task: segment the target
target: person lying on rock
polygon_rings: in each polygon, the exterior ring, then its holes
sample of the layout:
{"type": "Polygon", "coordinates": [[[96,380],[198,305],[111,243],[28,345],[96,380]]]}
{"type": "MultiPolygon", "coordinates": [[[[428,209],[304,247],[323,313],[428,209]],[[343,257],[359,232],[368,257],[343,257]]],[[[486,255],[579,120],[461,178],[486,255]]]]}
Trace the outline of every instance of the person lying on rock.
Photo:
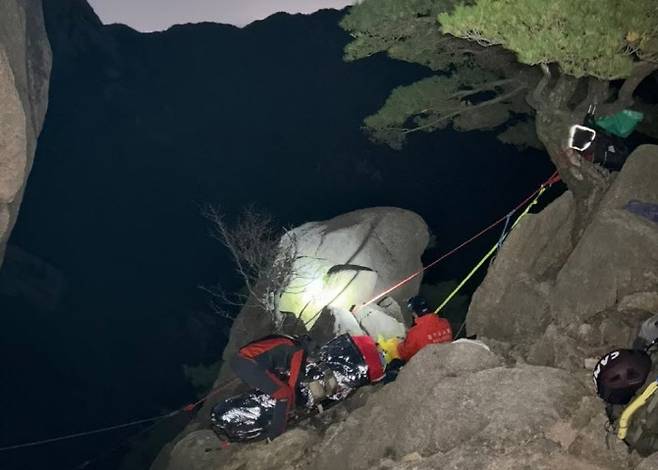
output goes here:
{"type": "Polygon", "coordinates": [[[300,407],[304,407],[308,410],[315,409],[322,411],[325,404],[330,405],[345,398],[356,389],[362,386],[379,382],[384,379],[386,366],[385,355],[375,340],[367,335],[353,335],[345,333],[335,337],[320,348],[317,355],[309,357],[306,365],[304,377],[300,380],[298,400],[300,407]]]}
{"type": "Polygon", "coordinates": [[[409,299],[407,306],[411,312],[413,317],[413,324],[402,341],[396,338],[380,341],[380,346],[387,352],[387,357],[391,362],[396,360],[406,363],[419,351],[428,344],[432,344],[450,342],[453,340],[452,330],[449,322],[445,319],[440,317],[432,312],[426,300],[420,296],[416,296],[409,299]]]}
{"type": "Polygon", "coordinates": [[[280,335],[274,335],[259,339],[244,346],[231,358],[230,365],[240,379],[252,388],[271,397],[274,402],[274,408],[260,400],[253,401],[254,392],[250,391],[221,401],[215,406],[211,414],[213,428],[221,438],[236,441],[244,441],[259,437],[273,439],[285,431],[288,419],[294,408],[310,410],[327,401],[340,401],[355,389],[366,384],[378,382],[384,377],[384,358],[374,339],[368,336],[355,336],[344,334],[336,337],[317,350],[312,350],[311,341],[306,337],[298,338],[280,335]],[[258,418],[272,409],[272,414],[265,421],[258,418]]]}
{"type": "Polygon", "coordinates": [[[289,413],[295,408],[296,391],[308,350],[308,343],[302,339],[290,336],[280,335],[271,335],[252,342],[240,348],[230,361],[230,366],[238,377],[249,386],[260,390],[266,393],[276,400],[273,417],[269,427],[266,432],[266,438],[273,439],[285,431],[289,413]]]}

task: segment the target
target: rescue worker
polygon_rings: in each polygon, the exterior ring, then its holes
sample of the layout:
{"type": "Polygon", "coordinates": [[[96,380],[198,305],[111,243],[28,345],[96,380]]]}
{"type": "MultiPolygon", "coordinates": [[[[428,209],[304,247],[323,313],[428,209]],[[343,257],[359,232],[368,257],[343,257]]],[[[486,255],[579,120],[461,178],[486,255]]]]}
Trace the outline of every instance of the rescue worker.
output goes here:
{"type": "Polygon", "coordinates": [[[383,350],[387,364],[385,372],[385,383],[395,380],[401,367],[407,362],[421,349],[429,344],[451,342],[453,338],[452,331],[450,324],[446,319],[440,317],[432,312],[424,298],[420,296],[416,296],[409,299],[407,306],[412,313],[414,321],[404,340],[397,338],[378,338],[378,346],[383,350]]]}
{"type": "Polygon", "coordinates": [[[271,423],[265,434],[266,438],[273,439],[285,431],[289,413],[294,409],[297,387],[302,369],[307,353],[306,342],[298,338],[282,335],[272,335],[254,341],[242,347],[230,361],[231,368],[241,380],[250,386],[266,393],[276,400],[271,423]]]}
{"type": "Polygon", "coordinates": [[[412,313],[414,321],[405,338],[397,347],[398,356],[402,361],[407,362],[421,349],[425,346],[429,344],[451,342],[453,339],[452,330],[449,322],[445,319],[440,317],[432,312],[425,299],[420,296],[416,296],[409,299],[407,306],[412,313]]]}
{"type": "Polygon", "coordinates": [[[658,314],[645,321],[633,345],[633,349],[620,349],[609,352],[599,360],[593,372],[593,378],[597,393],[606,403],[606,411],[612,431],[632,449],[642,456],[650,455],[658,450],[658,365],[656,365],[658,340],[658,314]]]}

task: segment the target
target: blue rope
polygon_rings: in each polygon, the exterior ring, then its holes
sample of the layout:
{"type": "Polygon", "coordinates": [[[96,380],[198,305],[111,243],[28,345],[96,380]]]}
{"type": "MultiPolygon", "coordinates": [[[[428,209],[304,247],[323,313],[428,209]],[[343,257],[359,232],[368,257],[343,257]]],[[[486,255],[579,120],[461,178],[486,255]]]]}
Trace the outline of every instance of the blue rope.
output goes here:
{"type": "MultiPolygon", "coordinates": [[[[498,241],[496,245],[498,250],[506,238],[508,234],[507,235],[508,226],[509,228],[511,218],[515,211],[512,211],[506,215],[505,224],[498,241]]],[[[493,263],[496,257],[496,255],[494,255],[491,259],[489,263],[489,267],[493,263]]]]}
{"type": "Polygon", "coordinates": [[[507,228],[508,230],[510,220],[514,212],[511,212],[507,214],[504,227],[500,236],[499,240],[497,244],[498,248],[501,246],[507,235],[507,228]]]}

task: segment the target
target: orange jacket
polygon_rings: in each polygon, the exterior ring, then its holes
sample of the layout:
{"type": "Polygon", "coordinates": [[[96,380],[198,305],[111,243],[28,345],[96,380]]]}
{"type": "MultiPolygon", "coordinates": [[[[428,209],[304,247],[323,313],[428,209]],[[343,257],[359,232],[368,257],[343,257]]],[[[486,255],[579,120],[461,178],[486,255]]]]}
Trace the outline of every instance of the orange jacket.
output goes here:
{"type": "Polygon", "coordinates": [[[421,349],[428,344],[450,342],[453,340],[451,326],[447,320],[435,314],[427,314],[417,318],[414,324],[408,331],[405,340],[398,345],[398,353],[401,359],[405,362],[409,360],[421,349]]]}

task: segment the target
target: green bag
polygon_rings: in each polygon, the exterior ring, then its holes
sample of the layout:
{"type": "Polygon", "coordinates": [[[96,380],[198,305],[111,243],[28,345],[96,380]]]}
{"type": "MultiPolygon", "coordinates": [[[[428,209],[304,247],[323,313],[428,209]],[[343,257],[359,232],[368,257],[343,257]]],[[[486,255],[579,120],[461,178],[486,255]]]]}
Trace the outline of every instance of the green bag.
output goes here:
{"type": "Polygon", "coordinates": [[[643,113],[636,111],[626,109],[613,115],[594,119],[597,126],[611,134],[624,138],[628,137],[634,130],[644,117],[643,113]]]}

